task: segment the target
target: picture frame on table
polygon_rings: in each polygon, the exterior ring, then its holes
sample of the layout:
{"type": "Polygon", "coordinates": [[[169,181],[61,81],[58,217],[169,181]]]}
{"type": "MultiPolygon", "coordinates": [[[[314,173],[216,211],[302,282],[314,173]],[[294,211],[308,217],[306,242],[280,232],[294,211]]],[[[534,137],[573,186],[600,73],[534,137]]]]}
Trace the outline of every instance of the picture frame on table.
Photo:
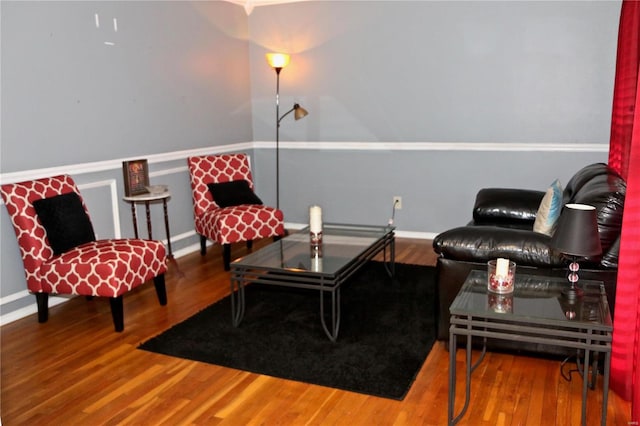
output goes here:
{"type": "Polygon", "coordinates": [[[122,161],[125,192],[125,196],[133,196],[148,193],[147,186],[149,186],[149,178],[148,163],[146,159],[136,159],[138,160],[122,161]]]}

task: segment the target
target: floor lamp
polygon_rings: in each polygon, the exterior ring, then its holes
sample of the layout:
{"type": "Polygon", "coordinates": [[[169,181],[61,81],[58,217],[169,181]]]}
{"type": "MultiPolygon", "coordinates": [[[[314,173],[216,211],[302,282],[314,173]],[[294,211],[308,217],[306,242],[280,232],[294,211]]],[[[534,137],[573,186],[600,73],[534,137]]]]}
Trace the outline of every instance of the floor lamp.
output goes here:
{"type": "Polygon", "coordinates": [[[281,70],[288,65],[290,61],[290,57],[288,54],[276,53],[266,53],[266,59],[269,64],[276,72],[277,77],[276,82],[276,208],[279,208],[279,133],[280,123],[282,119],[293,111],[295,120],[298,120],[308,115],[308,112],[297,103],[294,104],[292,108],[280,116],[279,109],[279,82],[281,70]]]}

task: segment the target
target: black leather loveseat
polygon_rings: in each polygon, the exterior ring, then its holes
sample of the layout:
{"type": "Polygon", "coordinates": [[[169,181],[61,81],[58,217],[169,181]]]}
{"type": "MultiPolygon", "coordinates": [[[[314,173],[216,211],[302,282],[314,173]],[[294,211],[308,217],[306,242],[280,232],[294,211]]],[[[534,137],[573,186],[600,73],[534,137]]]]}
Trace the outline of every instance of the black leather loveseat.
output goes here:
{"type": "MultiPolygon", "coordinates": [[[[557,276],[567,276],[567,261],[550,246],[551,236],[532,231],[537,212],[545,192],[536,190],[499,188],[484,188],[477,193],[473,211],[473,220],[467,225],[448,230],[438,235],[433,242],[433,247],[439,256],[437,262],[438,316],[438,340],[448,340],[449,328],[449,308],[471,270],[486,270],[488,260],[504,257],[517,262],[517,274],[557,276]]],[[[603,252],[602,256],[582,262],[579,274],[581,279],[592,279],[604,281],[612,310],[615,302],[615,291],[617,272],[619,244],[626,187],[624,180],[605,164],[597,163],[582,168],[570,180],[562,192],[563,204],[576,203],[594,205],[598,212],[598,226],[603,252]]],[[[556,353],[553,348],[538,345],[518,346],[496,341],[489,344],[495,349],[515,349],[527,351],[556,353]]]]}

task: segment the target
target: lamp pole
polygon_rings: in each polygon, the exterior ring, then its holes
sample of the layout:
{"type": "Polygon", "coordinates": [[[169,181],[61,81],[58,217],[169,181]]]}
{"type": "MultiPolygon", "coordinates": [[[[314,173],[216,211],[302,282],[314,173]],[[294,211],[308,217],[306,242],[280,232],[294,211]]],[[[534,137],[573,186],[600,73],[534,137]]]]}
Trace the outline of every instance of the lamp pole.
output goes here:
{"type": "Polygon", "coordinates": [[[279,87],[280,73],[283,68],[288,65],[290,59],[290,55],[279,53],[267,53],[266,56],[267,61],[272,68],[276,71],[276,208],[279,209],[279,130],[281,120],[291,112],[295,111],[294,117],[297,121],[309,113],[297,103],[288,111],[281,116],[279,113],[279,87]]]}
{"type": "Polygon", "coordinates": [[[280,72],[282,69],[282,67],[275,67],[276,75],[277,75],[276,82],[276,145],[276,207],[279,211],[279,130],[280,126],[279,107],[279,86],[280,72]]]}

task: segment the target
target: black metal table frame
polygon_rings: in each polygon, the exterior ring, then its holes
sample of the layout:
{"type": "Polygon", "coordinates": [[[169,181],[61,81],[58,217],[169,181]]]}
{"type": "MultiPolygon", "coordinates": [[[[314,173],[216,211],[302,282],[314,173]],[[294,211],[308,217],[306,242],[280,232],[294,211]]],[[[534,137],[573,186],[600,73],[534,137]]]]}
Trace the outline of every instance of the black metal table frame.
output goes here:
{"type": "MultiPolygon", "coordinates": [[[[465,415],[470,399],[470,387],[471,375],[482,361],[486,353],[486,342],[488,338],[553,345],[584,350],[582,401],[581,424],[586,425],[586,409],[588,380],[588,372],[591,352],[605,354],[603,381],[603,394],[601,418],[602,426],[606,425],[611,354],[611,347],[612,335],[610,331],[603,332],[601,324],[575,323],[575,327],[571,327],[571,323],[567,322],[561,329],[553,321],[539,320],[533,326],[530,322],[518,321],[508,317],[503,320],[470,313],[452,313],[449,334],[449,378],[448,425],[454,425],[465,415]],[[454,417],[455,401],[457,335],[466,336],[466,352],[465,403],[459,414],[454,417]],[[483,337],[483,347],[479,358],[472,365],[472,337],[483,337]]],[[[601,294],[606,303],[606,296],[602,285],[601,294]]],[[[597,370],[593,370],[591,374],[597,374],[597,370]]]]}
{"type": "Polygon", "coordinates": [[[124,197],[124,201],[129,202],[131,205],[132,219],[135,239],[139,237],[136,205],[140,203],[144,203],[145,208],[148,237],[149,239],[153,239],[152,232],[152,228],[150,208],[150,204],[161,201],[163,205],[164,221],[167,240],[168,252],[168,258],[173,259],[173,255],[172,251],[167,202],[170,197],[169,191],[155,196],[151,194],[143,194],[136,196],[132,196],[124,197]]]}
{"type": "MultiPolygon", "coordinates": [[[[240,325],[245,313],[245,286],[248,282],[287,287],[315,290],[319,290],[320,298],[320,318],[323,329],[333,343],[337,340],[340,324],[340,288],[342,284],[365,264],[382,251],[385,267],[389,276],[393,277],[395,270],[395,234],[392,229],[377,240],[362,253],[334,274],[325,274],[296,269],[276,269],[231,263],[231,292],[232,324],[236,327],[240,325]],[[325,317],[325,293],[329,293],[330,299],[330,328],[325,317]],[[389,260],[387,263],[387,248],[389,248],[389,260]]],[[[271,244],[278,244],[278,241],[271,244]]]]}

